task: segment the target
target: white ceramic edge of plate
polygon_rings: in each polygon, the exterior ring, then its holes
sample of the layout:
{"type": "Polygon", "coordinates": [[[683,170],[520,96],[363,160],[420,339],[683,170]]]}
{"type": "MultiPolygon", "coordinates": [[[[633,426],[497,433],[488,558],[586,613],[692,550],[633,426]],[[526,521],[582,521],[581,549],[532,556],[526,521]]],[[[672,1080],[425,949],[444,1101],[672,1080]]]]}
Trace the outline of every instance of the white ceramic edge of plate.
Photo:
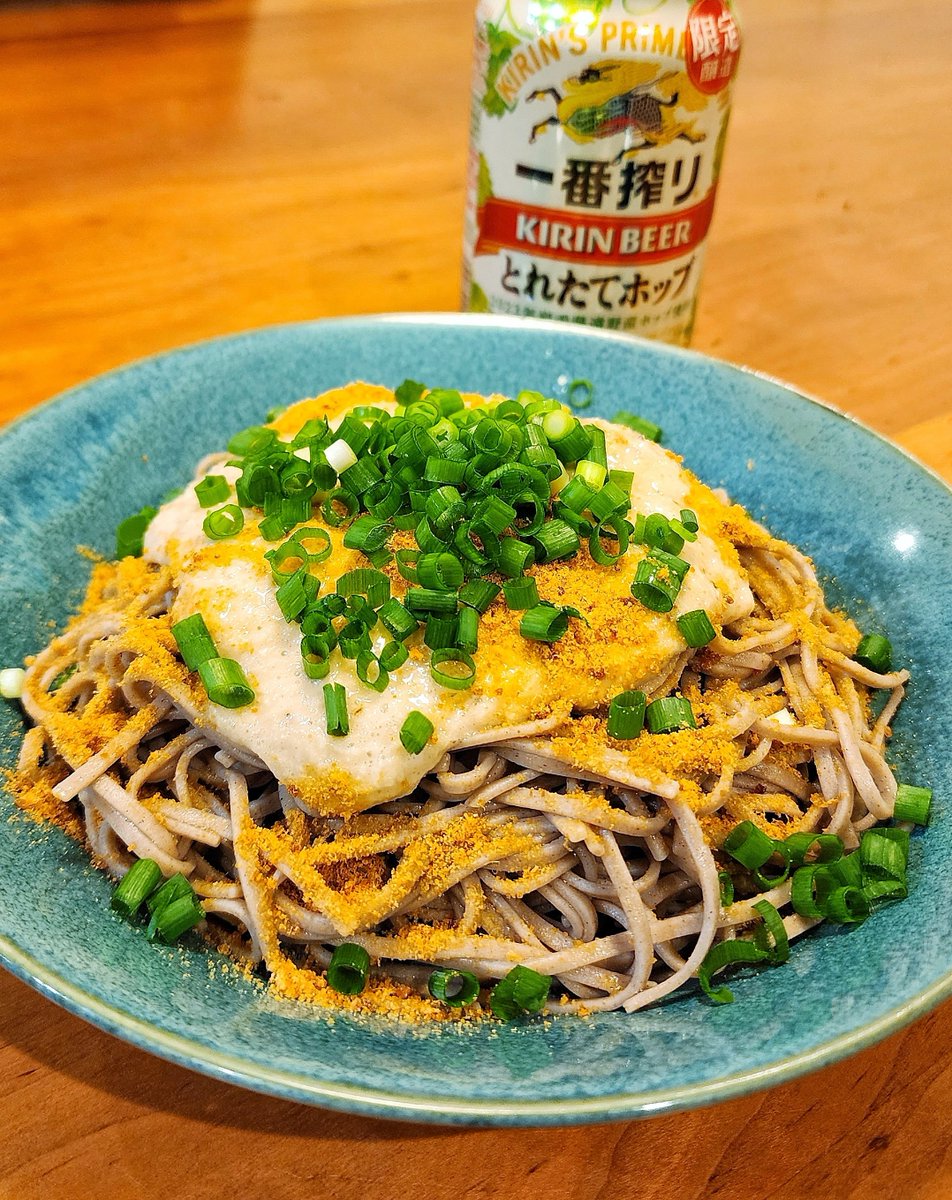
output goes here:
{"type": "MultiPolygon", "coordinates": [[[[313,1079],[259,1065],[250,1067],[246,1060],[209,1049],[206,1045],[164,1030],[113,1007],[57,975],[8,938],[0,934],[0,962],[16,976],[70,1012],[140,1048],[151,1051],[175,1063],[249,1089],[285,1099],[319,1104],[340,1111],[397,1119],[491,1125],[548,1125],[630,1119],[684,1110],[735,1097],[786,1082],[865,1049],[924,1015],[952,993],[952,970],[906,1001],[873,1020],[800,1054],[779,1058],[758,1068],[701,1082],[650,1092],[626,1092],[584,1099],[543,1101],[451,1098],[409,1094],[393,1095],[373,1089],[313,1079]]],[[[28,410],[0,428],[0,436],[44,409],[68,401],[73,393],[94,382],[173,353],[272,330],[330,324],[405,324],[472,325],[487,328],[534,328],[552,334],[553,323],[542,319],[441,312],[361,314],[281,323],[223,335],[161,351],[97,375],[28,410]]],[[[859,428],[914,465],[952,494],[952,489],[937,472],[861,420],[773,375],[692,350],[653,342],[630,335],[566,324],[558,326],[580,336],[631,346],[642,344],[653,352],[708,361],[773,384],[859,428]]]]}

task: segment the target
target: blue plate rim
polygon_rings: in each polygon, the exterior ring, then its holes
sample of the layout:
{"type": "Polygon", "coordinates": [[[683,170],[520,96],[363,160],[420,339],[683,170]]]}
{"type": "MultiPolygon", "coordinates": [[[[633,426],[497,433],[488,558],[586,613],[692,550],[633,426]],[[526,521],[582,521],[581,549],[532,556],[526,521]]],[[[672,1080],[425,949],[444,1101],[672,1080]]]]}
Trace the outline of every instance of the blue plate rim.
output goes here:
{"type": "MultiPolygon", "coordinates": [[[[315,1079],[212,1050],[201,1042],[160,1028],[102,1000],[48,968],[10,938],[0,934],[0,963],[18,978],[71,1013],[133,1045],[176,1064],[261,1093],[354,1114],[444,1124],[543,1126],[629,1119],[686,1110],[741,1096],[789,1081],[867,1048],[922,1016],[952,994],[952,969],[916,994],[876,1018],[799,1054],[783,1056],[754,1069],[650,1092],[617,1092],[610,1095],[567,1100],[504,1100],[400,1093],[315,1079]]],[[[552,333],[552,322],[540,319],[445,312],[406,312],[333,317],[260,326],[165,349],[95,375],[32,407],[0,427],[1,438],[102,380],[143,368],[148,363],[234,341],[247,340],[279,330],[340,326],[363,328],[385,325],[448,326],[523,329],[552,333]]],[[[628,347],[641,345],[652,352],[706,362],[778,386],[801,401],[818,406],[870,436],[929,477],[952,497],[952,488],[935,470],[858,418],[776,376],[694,350],[672,346],[629,335],[565,323],[558,328],[582,339],[608,340],[628,347]]]]}

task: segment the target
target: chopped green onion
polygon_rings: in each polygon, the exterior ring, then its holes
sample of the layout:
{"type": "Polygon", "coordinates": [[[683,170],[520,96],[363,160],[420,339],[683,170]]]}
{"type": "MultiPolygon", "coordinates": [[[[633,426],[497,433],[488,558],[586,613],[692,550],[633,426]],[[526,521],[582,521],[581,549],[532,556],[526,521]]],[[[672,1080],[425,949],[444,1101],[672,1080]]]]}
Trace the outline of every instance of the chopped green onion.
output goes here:
{"type": "Polygon", "coordinates": [[[207,475],[195,485],[194,490],[201,507],[206,508],[219,504],[228,499],[231,489],[226,477],[221,475],[207,475]]]}
{"type": "Polygon", "coordinates": [[[480,988],[478,979],[471,972],[449,969],[437,969],[432,972],[428,981],[428,989],[431,996],[453,1008],[460,1008],[470,1004],[477,999],[480,988]]]}
{"type": "Polygon", "coordinates": [[[462,483],[466,472],[466,465],[464,461],[451,460],[435,456],[429,456],[426,461],[423,477],[425,481],[440,484],[447,484],[458,485],[462,483]]]}
{"type": "Polygon", "coordinates": [[[617,740],[627,740],[636,738],[641,734],[644,724],[647,697],[643,691],[629,690],[621,693],[613,698],[610,703],[607,724],[607,734],[617,740]]]}
{"type": "Polygon", "coordinates": [[[358,512],[359,501],[353,494],[345,489],[338,487],[328,493],[321,505],[321,514],[326,524],[333,527],[341,526],[358,512]],[[341,512],[342,507],[345,511],[341,512]]]}
{"type": "Polygon", "coordinates": [[[416,402],[421,399],[426,390],[426,385],[410,379],[405,379],[395,390],[395,399],[397,404],[404,407],[416,402]]]}
{"type": "Polygon", "coordinates": [[[507,606],[512,610],[524,610],[531,609],[539,604],[539,594],[535,579],[528,576],[521,577],[509,580],[502,586],[507,606]]]}
{"type": "Polygon", "coordinates": [[[521,575],[534,562],[535,552],[531,544],[514,537],[506,537],[501,540],[496,565],[500,573],[514,579],[521,575]]]}
{"type": "Polygon", "coordinates": [[[517,515],[516,509],[497,496],[493,495],[487,495],[479,502],[473,512],[472,524],[474,531],[480,533],[484,528],[497,536],[502,534],[512,523],[517,515]]]}
{"type": "Polygon", "coordinates": [[[769,890],[777,886],[786,880],[791,868],[790,854],[785,842],[773,841],[773,853],[769,862],[776,859],[780,860],[779,869],[774,872],[767,872],[762,868],[756,869],[752,872],[755,883],[761,891],[769,890]]]}
{"type": "Polygon", "coordinates": [[[769,961],[776,965],[786,962],[789,957],[789,942],[783,920],[775,906],[768,901],[762,900],[754,903],[752,907],[761,917],[763,923],[755,929],[754,938],[755,944],[767,954],[769,961]]]}
{"type": "Polygon", "coordinates": [[[595,521],[602,522],[612,517],[619,516],[627,513],[630,507],[630,488],[626,490],[621,488],[616,482],[608,481],[589,502],[588,509],[595,521]]]}
{"type": "Polygon", "coordinates": [[[784,842],[792,867],[799,867],[807,863],[808,858],[810,863],[826,864],[837,861],[843,855],[843,844],[840,838],[832,834],[816,834],[808,832],[790,834],[784,842]]]}
{"type": "Polygon", "coordinates": [[[409,611],[416,616],[433,614],[440,615],[450,615],[455,614],[458,604],[456,595],[450,592],[423,588],[409,588],[405,594],[404,602],[409,611]]]}
{"type": "Polygon", "coordinates": [[[629,527],[625,521],[617,518],[608,518],[597,525],[592,531],[589,537],[589,549],[591,557],[598,565],[605,566],[613,565],[621,559],[627,552],[630,544],[629,527]],[[604,541],[606,527],[611,530],[618,544],[618,550],[614,553],[606,549],[604,541]]]}
{"type": "Polygon", "coordinates": [[[326,721],[326,728],[329,735],[337,737],[346,736],[349,732],[349,718],[347,706],[347,696],[345,686],[339,683],[323,684],[323,693],[326,721]]]}
{"type": "Polygon", "coordinates": [[[338,595],[348,597],[356,595],[365,595],[372,609],[378,609],[390,599],[390,579],[380,571],[369,568],[356,568],[344,573],[338,578],[335,589],[338,595]]]}
{"type": "Polygon", "coordinates": [[[255,457],[278,440],[275,430],[260,426],[252,426],[234,435],[227,445],[227,450],[231,454],[243,457],[255,457]]]}
{"type": "Polygon", "coordinates": [[[543,604],[539,604],[524,613],[520,623],[520,633],[524,638],[551,644],[561,639],[568,630],[569,615],[559,608],[543,604]]]}
{"type": "Polygon", "coordinates": [[[542,429],[552,448],[563,463],[574,463],[586,456],[592,445],[592,437],[578,419],[561,409],[546,413],[542,421],[542,429]]]}
{"type": "Polygon", "coordinates": [[[873,829],[865,832],[860,842],[859,855],[864,875],[876,879],[905,880],[908,854],[908,845],[904,845],[890,837],[884,835],[892,831],[873,829]]]}
{"type": "Polygon", "coordinates": [[[629,502],[634,479],[634,472],[620,469],[610,469],[608,475],[608,481],[621,491],[629,502]]]}
{"type": "Polygon", "coordinates": [[[714,974],[727,967],[744,964],[760,963],[766,961],[769,957],[768,953],[753,942],[740,939],[732,939],[717,943],[707,953],[698,971],[698,982],[705,994],[716,1004],[731,1003],[734,999],[733,992],[725,985],[716,988],[712,987],[711,979],[714,974]]]}
{"type": "Polygon", "coordinates": [[[144,534],[158,510],[150,505],[142,508],[139,512],[128,517],[119,523],[116,530],[116,558],[121,559],[127,557],[138,557],[142,555],[144,534]]]}
{"type": "Polygon", "coordinates": [[[299,572],[308,563],[308,555],[304,547],[297,542],[296,538],[291,538],[272,550],[266,552],[265,557],[269,563],[273,579],[277,582],[281,582],[290,578],[299,572]]]}
{"type": "Polygon", "coordinates": [[[247,706],[255,699],[255,695],[240,665],[233,659],[222,657],[212,657],[198,664],[197,670],[211,702],[223,707],[231,709],[247,706]]]}
{"type": "Polygon", "coordinates": [[[756,870],[765,865],[775,852],[776,842],[750,821],[746,820],[737,825],[728,835],[722,845],[723,851],[750,870],[756,870]]]}
{"type": "Polygon", "coordinates": [[[418,582],[422,587],[442,591],[454,591],[462,584],[464,576],[462,564],[454,555],[448,552],[431,552],[420,556],[417,565],[418,582]]]}
{"type": "Polygon", "coordinates": [[[325,561],[330,557],[333,551],[333,545],[327,530],[319,527],[308,527],[298,529],[294,535],[294,540],[306,553],[309,562],[318,563],[325,561]]]}
{"type": "Polygon", "coordinates": [[[493,601],[497,598],[501,590],[500,586],[488,580],[471,580],[459,591],[459,602],[481,614],[485,612],[493,601]]]}
{"type": "Polygon", "coordinates": [[[603,429],[591,424],[586,428],[592,440],[592,444],[587,456],[588,461],[601,467],[608,473],[608,465],[605,434],[603,429]]]}
{"type": "Polygon", "coordinates": [[[332,648],[331,644],[322,635],[305,635],[301,641],[301,653],[303,669],[307,677],[314,680],[325,678],[330,671],[330,655],[332,648]]]}
{"type": "Polygon", "coordinates": [[[127,872],[113,893],[111,900],[112,907],[126,917],[132,917],[146,899],[156,888],[163,876],[158,865],[151,858],[142,858],[136,860],[127,872]]]}
{"type": "Polygon", "coordinates": [[[681,509],[680,521],[683,526],[690,532],[697,534],[699,527],[698,519],[695,513],[690,509],[681,509]]]}
{"type": "Polygon", "coordinates": [[[291,622],[301,614],[308,603],[308,596],[305,586],[306,568],[302,567],[286,578],[276,590],[275,597],[282,614],[287,622],[291,622]]]}
{"type": "Polygon", "coordinates": [[[475,663],[471,655],[461,649],[448,647],[434,650],[430,660],[430,669],[433,679],[442,686],[454,690],[465,690],[472,686],[475,679],[475,663]],[[450,670],[443,670],[443,663],[452,666],[450,670]]]}
{"type": "Polygon", "coordinates": [[[801,867],[792,875],[791,902],[794,911],[801,915],[811,918],[824,918],[828,897],[836,888],[836,883],[825,866],[816,864],[801,867]]]}
{"type": "Polygon", "coordinates": [[[200,613],[195,613],[171,625],[171,630],[186,666],[191,671],[196,670],[201,663],[217,656],[215,644],[200,613]]]}
{"type": "Polygon", "coordinates": [[[205,916],[204,909],[196,896],[192,893],[170,901],[155,912],[149,925],[148,936],[150,940],[160,940],[167,944],[172,944],[176,939],[199,923],[205,916]]]}
{"type": "Polygon", "coordinates": [[[696,721],[690,701],[683,697],[669,696],[654,701],[646,707],[646,721],[649,731],[653,734],[661,734],[689,728],[696,728],[696,721]]]}
{"type": "Polygon", "coordinates": [[[184,897],[194,898],[195,894],[188,879],[180,873],[176,873],[167,879],[146,897],[146,906],[151,916],[155,917],[161,910],[171,903],[184,897]]]}
{"type": "Polygon", "coordinates": [[[406,662],[410,654],[403,641],[389,641],[380,649],[379,659],[381,665],[388,673],[396,670],[406,662]]]}
{"type": "Polygon", "coordinates": [[[551,978],[518,964],[502,979],[493,988],[490,994],[490,1007],[495,1016],[504,1020],[511,1020],[523,1015],[538,1013],[544,1008],[551,985],[551,978]]]}
{"type": "Polygon", "coordinates": [[[426,746],[434,730],[432,722],[421,712],[414,710],[407,717],[401,727],[399,735],[401,743],[408,753],[416,755],[420,753],[426,746]]]}
{"type": "Polygon", "coordinates": [[[366,950],[358,944],[344,942],[334,949],[326,974],[329,986],[337,992],[348,995],[359,995],[365,988],[371,960],[366,950]]]}
{"type": "Polygon", "coordinates": [[[552,519],[546,521],[536,534],[533,541],[536,551],[537,559],[541,564],[573,556],[579,550],[581,543],[578,533],[562,520],[552,519]]]}
{"type": "Polygon", "coordinates": [[[689,647],[698,648],[708,644],[716,635],[716,631],[706,611],[702,609],[697,609],[677,617],[677,625],[685,641],[689,647]]]}
{"type": "Polygon", "coordinates": [[[831,893],[826,902],[824,916],[830,921],[843,924],[859,924],[866,920],[870,914],[870,903],[862,888],[854,886],[846,886],[837,889],[831,893]]]}
{"type": "Polygon", "coordinates": [[[893,818],[898,821],[909,821],[923,826],[928,824],[933,793],[931,788],[915,786],[903,783],[898,785],[893,818]]]}
{"type": "Polygon", "coordinates": [[[474,654],[478,648],[478,636],[479,614],[475,609],[464,605],[460,609],[457,620],[457,644],[460,649],[470,654],[474,654]]]}
{"type": "Polygon", "coordinates": [[[886,637],[875,634],[867,634],[861,639],[854,657],[857,662],[874,672],[881,674],[889,673],[892,663],[892,647],[890,641],[886,637]]]}
{"type": "Polygon", "coordinates": [[[428,520],[437,534],[448,534],[466,514],[466,506],[458,489],[451,485],[443,485],[431,492],[426,499],[425,512],[428,520]]]}
{"type": "Polygon", "coordinates": [[[264,518],[258,525],[258,530],[260,535],[265,541],[272,542],[279,541],[285,534],[284,524],[278,515],[273,514],[264,518]]]}
{"type": "Polygon", "coordinates": [[[568,386],[566,398],[568,403],[577,410],[588,408],[591,404],[594,396],[594,385],[590,380],[583,378],[573,380],[568,386]]]}
{"type": "Polygon", "coordinates": [[[638,563],[634,580],[630,588],[631,594],[650,610],[660,612],[670,612],[681,588],[688,566],[683,560],[659,550],[655,550],[638,563]]]}
{"type": "Polygon", "coordinates": [[[360,681],[379,693],[385,691],[389,683],[389,674],[387,669],[374,653],[369,650],[364,650],[357,654],[356,663],[356,672],[360,681]]]}
{"type": "Polygon", "coordinates": [[[418,622],[401,601],[393,597],[382,605],[377,613],[382,624],[395,639],[403,641],[418,628],[418,622]]]}
{"type": "Polygon", "coordinates": [[[559,501],[574,511],[580,514],[588,508],[597,491],[596,487],[589,483],[577,473],[561,490],[559,494],[559,501]]]}
{"type": "Polygon", "coordinates": [[[229,504],[208,513],[204,519],[202,528],[207,537],[212,540],[222,540],[234,536],[241,531],[244,525],[244,516],[241,508],[234,504],[229,504]]]}
{"type": "Polygon", "coordinates": [[[457,615],[443,616],[432,614],[427,618],[424,635],[424,644],[432,650],[439,651],[456,646],[458,638],[458,619],[457,615]]]}
{"type": "Polygon", "coordinates": [[[340,484],[357,496],[361,496],[383,479],[383,475],[371,456],[360,459],[348,468],[339,471],[340,484]]]}
{"type": "Polygon", "coordinates": [[[641,434],[650,441],[659,442],[662,436],[662,431],[659,426],[626,410],[619,410],[612,419],[614,423],[623,425],[641,434]]]}
{"type": "MultiPolygon", "coordinates": [[[[78,669],[78,663],[72,663],[56,675],[50,683],[47,689],[49,693],[53,693],[57,691],[75,674],[78,669]]],[[[8,668],[7,671],[19,671],[19,685],[22,685],[22,681],[25,674],[20,668],[8,668]]],[[[16,695],[6,695],[6,693],[0,692],[6,698],[11,699],[18,698],[20,693],[18,690],[16,695]]],[[[11,677],[11,686],[15,682],[11,677]]]]}
{"type": "Polygon", "coordinates": [[[721,907],[726,908],[733,904],[734,900],[734,886],[732,876],[726,871],[722,870],[718,872],[719,890],[719,898],[721,907]]]}

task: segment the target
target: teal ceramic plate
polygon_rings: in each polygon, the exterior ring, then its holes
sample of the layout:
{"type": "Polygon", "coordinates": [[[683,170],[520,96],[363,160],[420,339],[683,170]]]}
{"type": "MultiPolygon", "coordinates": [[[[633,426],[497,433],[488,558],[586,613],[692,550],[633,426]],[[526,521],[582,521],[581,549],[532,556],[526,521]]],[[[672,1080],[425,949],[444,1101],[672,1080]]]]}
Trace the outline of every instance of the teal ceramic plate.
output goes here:
{"type": "MultiPolygon", "coordinates": [[[[495,1124],[553,1124],[622,1118],[698,1105],[790,1078],[870,1044],[952,993],[952,823],[947,735],[952,723],[952,493],[923,467],[860,425],[772,380],[687,352],[559,324],[448,316],[401,316],[332,321],[266,329],[157,356],[83,385],[12,425],[0,439],[0,664],[15,664],[46,641],[80,597],[90,567],[77,543],[109,553],[117,520],[189,479],[195,460],[272,407],[357,378],[395,385],[408,375],[444,387],[512,393],[526,387],[557,395],[576,377],[594,382],[593,415],[628,407],[663,425],[666,440],[707,483],[723,486],[775,531],[813,554],[837,601],[851,605],[867,628],[888,631],[914,682],[897,724],[891,755],[903,778],[936,788],[934,822],[912,840],[912,894],[853,931],[816,931],[796,943],[788,966],[737,978],[735,1004],[715,1009],[691,990],[645,1012],[502,1027],[421,1031],[379,1021],[353,1021],[274,1001],[251,983],[222,970],[217,956],[197,942],[182,949],[159,950],[109,911],[109,884],[65,836],[22,819],[0,821],[0,956],[9,969],[70,1010],[135,1044],[199,1071],[264,1092],[350,1111],[428,1121],[495,1124]]],[[[17,706],[0,704],[2,759],[12,763],[22,730],[17,706]]]]}

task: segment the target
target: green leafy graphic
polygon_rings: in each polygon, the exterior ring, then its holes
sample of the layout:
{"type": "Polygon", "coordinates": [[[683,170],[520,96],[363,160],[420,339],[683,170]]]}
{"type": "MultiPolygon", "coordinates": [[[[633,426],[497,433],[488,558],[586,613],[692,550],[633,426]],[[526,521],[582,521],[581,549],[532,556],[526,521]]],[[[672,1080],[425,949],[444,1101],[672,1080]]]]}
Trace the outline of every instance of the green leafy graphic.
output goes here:
{"type": "Polygon", "coordinates": [[[519,45],[519,39],[515,35],[500,29],[491,23],[487,23],[486,32],[490,51],[486,79],[486,91],[481,104],[488,115],[501,117],[509,108],[496,89],[495,85],[500,72],[508,61],[515,46],[519,45]]]}

